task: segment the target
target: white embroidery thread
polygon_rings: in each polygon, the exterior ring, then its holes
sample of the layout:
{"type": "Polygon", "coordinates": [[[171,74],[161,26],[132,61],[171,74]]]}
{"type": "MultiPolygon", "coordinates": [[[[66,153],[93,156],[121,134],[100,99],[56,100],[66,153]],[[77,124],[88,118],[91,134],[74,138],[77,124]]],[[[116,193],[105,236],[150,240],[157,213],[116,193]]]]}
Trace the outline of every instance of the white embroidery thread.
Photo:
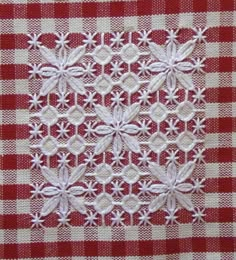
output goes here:
{"type": "Polygon", "coordinates": [[[194,52],[198,45],[206,42],[205,29],[193,28],[193,38],[180,45],[178,39],[180,31],[168,30],[165,46],[161,46],[152,39],[152,31],[133,33],[116,32],[109,34],[88,33],[78,34],[83,38],[80,45],[70,49],[71,41],[68,34],[56,33],[55,48],[54,52],[41,43],[41,35],[29,34],[29,52],[40,52],[43,62],[36,64],[29,64],[29,78],[34,90],[30,95],[30,132],[32,175],[39,175],[42,182],[32,182],[32,201],[38,201],[42,205],[41,209],[32,213],[32,227],[43,227],[49,214],[58,213],[58,226],[69,226],[72,221],[71,212],[77,212],[84,221],[84,225],[92,226],[101,224],[114,226],[133,225],[152,225],[152,216],[162,210],[166,212],[166,224],[178,223],[179,219],[178,212],[183,209],[192,213],[193,222],[199,223],[204,221],[204,208],[196,207],[191,197],[193,193],[202,194],[204,189],[204,176],[196,175],[204,161],[204,148],[205,120],[204,115],[205,87],[195,85],[195,75],[203,75],[205,58],[199,57],[194,58],[194,52]],[[41,86],[37,84],[40,80],[41,86]]]}

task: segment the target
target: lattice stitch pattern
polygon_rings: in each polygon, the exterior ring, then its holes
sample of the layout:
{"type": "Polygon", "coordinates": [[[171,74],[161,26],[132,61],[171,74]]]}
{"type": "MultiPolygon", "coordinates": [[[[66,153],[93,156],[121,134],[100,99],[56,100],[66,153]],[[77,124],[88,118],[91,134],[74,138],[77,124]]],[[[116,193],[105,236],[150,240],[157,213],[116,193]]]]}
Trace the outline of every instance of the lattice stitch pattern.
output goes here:
{"type": "Polygon", "coordinates": [[[201,170],[204,166],[205,104],[204,85],[198,84],[198,79],[204,77],[204,58],[199,55],[206,41],[205,29],[195,28],[186,36],[190,39],[180,38],[181,30],[127,32],[65,34],[60,32],[53,35],[29,34],[29,69],[30,99],[29,103],[30,117],[30,132],[32,196],[32,227],[43,227],[51,216],[57,216],[57,225],[62,226],[74,225],[73,219],[81,219],[77,224],[86,226],[103,225],[119,226],[124,225],[151,225],[159,222],[161,217],[169,224],[181,222],[180,211],[191,215],[193,223],[204,221],[204,209],[196,197],[203,195],[205,177],[201,170]]]}

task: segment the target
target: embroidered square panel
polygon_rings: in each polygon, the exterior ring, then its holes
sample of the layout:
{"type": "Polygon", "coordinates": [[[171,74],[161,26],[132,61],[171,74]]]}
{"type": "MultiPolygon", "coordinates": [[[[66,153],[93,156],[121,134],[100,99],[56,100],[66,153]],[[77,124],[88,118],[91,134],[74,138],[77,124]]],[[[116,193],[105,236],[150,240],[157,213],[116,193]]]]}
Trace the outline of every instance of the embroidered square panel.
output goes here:
{"type": "Polygon", "coordinates": [[[235,253],[235,153],[236,106],[235,69],[235,4],[233,0],[200,1],[192,0],[175,1],[153,0],[149,2],[141,0],[100,1],[4,0],[1,6],[0,52],[1,70],[1,100],[0,251],[0,259],[198,259],[235,259],[235,253]]]}

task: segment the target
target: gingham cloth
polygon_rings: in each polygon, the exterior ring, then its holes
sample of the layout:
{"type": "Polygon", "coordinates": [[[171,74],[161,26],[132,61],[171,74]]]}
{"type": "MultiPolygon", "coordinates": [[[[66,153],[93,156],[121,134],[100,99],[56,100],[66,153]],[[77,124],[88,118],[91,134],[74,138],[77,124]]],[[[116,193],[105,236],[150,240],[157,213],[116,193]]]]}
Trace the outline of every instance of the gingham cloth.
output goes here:
{"type": "Polygon", "coordinates": [[[234,0],[175,0],[171,1],[159,0],[101,0],[97,1],[87,0],[70,1],[40,0],[2,0],[0,6],[0,74],[1,78],[0,107],[1,111],[0,140],[0,169],[0,259],[7,259],[162,259],[223,259],[228,260],[236,258],[236,225],[236,196],[236,133],[236,74],[235,70],[236,38],[236,4],[234,0]],[[30,115],[29,106],[29,67],[28,34],[51,34],[55,32],[75,33],[86,32],[138,31],[178,29],[186,30],[196,28],[207,28],[205,50],[201,55],[206,58],[204,71],[205,97],[206,102],[205,107],[206,126],[205,131],[205,159],[204,172],[206,180],[201,202],[205,209],[205,217],[203,223],[193,223],[187,220],[178,224],[166,225],[163,221],[147,226],[105,226],[88,227],[81,225],[66,227],[51,226],[42,228],[31,228],[31,211],[32,203],[30,194],[32,181],[29,130],[30,115]]]}

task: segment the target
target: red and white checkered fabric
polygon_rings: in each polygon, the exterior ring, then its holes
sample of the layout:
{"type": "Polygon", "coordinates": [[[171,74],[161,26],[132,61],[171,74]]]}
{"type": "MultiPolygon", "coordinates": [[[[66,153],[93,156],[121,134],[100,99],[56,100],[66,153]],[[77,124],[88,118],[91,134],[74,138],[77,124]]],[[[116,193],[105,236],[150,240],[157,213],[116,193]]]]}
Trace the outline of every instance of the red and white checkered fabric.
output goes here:
{"type": "Polygon", "coordinates": [[[236,4],[234,0],[175,0],[171,1],[159,0],[100,0],[96,1],[88,0],[67,1],[45,0],[2,0],[0,6],[0,85],[0,110],[1,114],[0,141],[0,259],[136,259],[224,259],[228,260],[236,258],[236,145],[236,39],[236,4]],[[206,119],[205,136],[205,163],[203,169],[205,180],[204,194],[198,198],[198,194],[194,194],[194,200],[205,208],[204,222],[194,224],[184,214],[181,222],[167,225],[161,220],[151,225],[113,226],[100,226],[90,227],[79,225],[60,227],[48,224],[41,228],[31,228],[31,216],[33,204],[31,199],[32,183],[30,137],[30,121],[29,98],[31,91],[28,71],[31,55],[28,49],[28,34],[41,34],[43,44],[54,32],[59,32],[75,34],[83,32],[120,32],[180,29],[187,32],[194,28],[207,28],[204,52],[198,53],[198,57],[205,58],[204,80],[200,82],[205,89],[205,115],[206,119]]]}

